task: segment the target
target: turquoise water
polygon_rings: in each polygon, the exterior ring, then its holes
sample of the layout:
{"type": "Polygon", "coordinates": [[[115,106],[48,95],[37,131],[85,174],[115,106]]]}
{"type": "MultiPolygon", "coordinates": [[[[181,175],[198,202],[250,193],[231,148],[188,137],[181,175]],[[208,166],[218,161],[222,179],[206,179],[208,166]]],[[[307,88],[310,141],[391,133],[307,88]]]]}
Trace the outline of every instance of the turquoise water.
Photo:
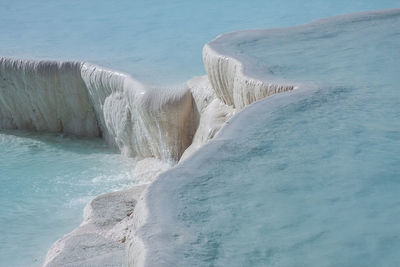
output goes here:
{"type": "Polygon", "coordinates": [[[251,61],[258,69],[257,74],[280,80],[287,80],[300,83],[298,90],[265,99],[249,107],[235,117],[219,136],[197,154],[177,168],[163,175],[151,188],[149,197],[150,221],[140,232],[149,248],[148,260],[151,266],[391,266],[400,265],[400,81],[398,73],[400,66],[400,10],[383,13],[378,17],[370,16],[341,18],[290,30],[279,30],[266,35],[250,33],[225,46],[233,54],[251,61]]]}
{"type": "Polygon", "coordinates": [[[131,176],[131,171],[135,161],[123,157],[107,147],[101,139],[88,139],[49,134],[9,131],[0,131],[0,262],[0,266],[42,266],[47,251],[51,244],[67,233],[71,231],[81,223],[83,208],[90,200],[99,194],[125,188],[133,183],[131,176]]]}
{"type": "Polygon", "coordinates": [[[135,77],[150,83],[174,84],[184,82],[193,76],[204,74],[201,55],[203,45],[221,33],[244,29],[265,28],[296,25],[320,18],[346,13],[386,8],[399,7],[399,3],[392,0],[369,1],[321,0],[302,1],[260,0],[245,1],[239,0],[204,0],[200,1],[188,0],[123,0],[118,2],[93,0],[84,1],[72,0],[53,1],[49,0],[36,1],[20,0],[18,1],[0,1],[0,41],[0,56],[31,58],[72,59],[85,60],[131,74],[135,77]]]}

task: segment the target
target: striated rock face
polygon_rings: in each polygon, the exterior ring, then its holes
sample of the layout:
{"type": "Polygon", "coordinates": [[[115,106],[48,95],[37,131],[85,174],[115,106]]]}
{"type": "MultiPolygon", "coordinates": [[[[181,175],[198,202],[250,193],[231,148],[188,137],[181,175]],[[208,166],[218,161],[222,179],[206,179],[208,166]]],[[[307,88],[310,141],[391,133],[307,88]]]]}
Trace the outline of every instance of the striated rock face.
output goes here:
{"type": "MultiPolygon", "coordinates": [[[[203,47],[203,59],[206,71],[211,84],[216,94],[224,103],[240,110],[252,103],[273,94],[289,91],[294,89],[294,85],[275,84],[255,79],[245,75],[243,71],[243,64],[235,58],[226,56],[217,52],[213,45],[214,40],[203,47]]],[[[223,38],[222,34],[219,38],[223,38]]]]}
{"type": "Polygon", "coordinates": [[[212,137],[233,114],[247,105],[272,94],[293,89],[293,86],[280,86],[249,78],[243,74],[241,63],[235,59],[217,53],[210,42],[203,48],[204,63],[208,76],[194,78],[180,88],[155,88],[142,84],[128,75],[100,67],[91,63],[76,62],[41,61],[0,58],[0,128],[24,129],[40,131],[61,132],[83,136],[103,136],[107,143],[118,148],[123,154],[141,159],[151,157],[157,158],[167,162],[177,162],[190,145],[190,149],[185,154],[185,158],[212,137]]]}
{"type": "Polygon", "coordinates": [[[185,149],[190,145],[195,129],[192,108],[192,95],[186,86],[174,89],[158,88],[152,88],[138,82],[128,75],[105,69],[89,63],[70,62],[21,60],[6,58],[0,58],[0,128],[23,129],[40,131],[61,132],[83,136],[98,136],[103,135],[105,140],[111,145],[118,147],[123,154],[134,157],[142,158],[153,157],[167,161],[178,161],[185,149]]]}
{"type": "Polygon", "coordinates": [[[138,82],[128,75],[105,69],[85,62],[82,67],[82,77],[88,89],[89,95],[105,139],[109,143],[113,144],[118,147],[123,154],[134,157],[142,158],[153,157],[167,161],[177,161],[191,142],[195,128],[192,110],[192,97],[187,87],[175,88],[152,88],[138,82]]]}
{"type": "Polygon", "coordinates": [[[28,129],[28,130],[60,132],[84,136],[98,136],[100,132],[97,123],[95,114],[90,102],[85,84],[80,75],[81,63],[75,62],[40,61],[32,61],[4,58],[0,58],[0,128],[28,129]]]}

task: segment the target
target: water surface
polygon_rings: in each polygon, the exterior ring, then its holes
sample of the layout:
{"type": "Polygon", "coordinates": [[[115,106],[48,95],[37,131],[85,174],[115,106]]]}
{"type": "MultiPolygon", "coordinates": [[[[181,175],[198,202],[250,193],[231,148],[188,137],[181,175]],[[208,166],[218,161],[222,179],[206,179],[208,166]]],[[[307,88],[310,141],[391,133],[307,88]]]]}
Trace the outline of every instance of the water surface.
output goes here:
{"type": "Polygon", "coordinates": [[[122,189],[132,184],[131,171],[134,165],[134,160],[125,158],[107,147],[101,139],[80,138],[50,134],[44,134],[16,131],[0,131],[0,244],[0,266],[42,266],[47,251],[53,242],[74,229],[81,223],[83,208],[89,201],[99,194],[122,189]]]}
{"type": "Polygon", "coordinates": [[[305,2],[300,0],[285,1],[277,0],[254,0],[250,1],[234,0],[204,0],[200,1],[174,0],[124,0],[120,1],[90,0],[86,1],[72,0],[53,1],[49,0],[36,1],[20,0],[18,1],[0,1],[0,37],[0,56],[5,56],[42,59],[71,59],[88,61],[117,70],[127,72],[140,80],[153,84],[171,85],[185,81],[196,75],[204,75],[204,70],[201,55],[203,45],[221,33],[245,29],[267,28],[298,25],[320,18],[346,13],[386,8],[399,7],[399,3],[392,0],[383,0],[377,1],[313,0],[305,2]]]}

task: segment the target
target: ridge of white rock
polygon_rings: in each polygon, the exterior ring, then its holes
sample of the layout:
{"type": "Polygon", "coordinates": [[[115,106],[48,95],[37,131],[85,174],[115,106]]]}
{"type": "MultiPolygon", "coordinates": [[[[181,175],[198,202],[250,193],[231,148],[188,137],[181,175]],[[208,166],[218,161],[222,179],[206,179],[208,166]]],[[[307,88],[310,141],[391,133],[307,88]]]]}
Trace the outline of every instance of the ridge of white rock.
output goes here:
{"type": "Polygon", "coordinates": [[[84,136],[102,136],[107,143],[118,148],[124,155],[135,157],[139,160],[134,171],[143,185],[128,190],[101,195],[88,204],[85,210],[83,224],[54,243],[47,254],[45,266],[123,266],[146,266],[146,251],[145,243],[135,232],[147,222],[146,194],[140,196],[141,192],[156,179],[160,173],[171,168],[175,164],[186,159],[216,135],[231,117],[246,106],[271,94],[292,90],[293,86],[270,84],[244,75],[242,63],[236,59],[216,52],[210,42],[204,46],[203,55],[207,76],[195,77],[179,88],[156,88],[148,86],[137,81],[129,75],[111,70],[86,62],[41,61],[16,59],[0,57],[0,128],[23,129],[40,131],[61,132],[84,136]]]}
{"type": "Polygon", "coordinates": [[[93,64],[81,62],[41,61],[16,59],[0,57],[0,128],[13,129],[23,129],[39,131],[62,132],[82,136],[102,136],[110,145],[118,147],[121,152],[126,155],[139,158],[155,157],[164,161],[178,161],[186,148],[190,145],[195,129],[192,108],[192,96],[186,85],[179,88],[155,88],[142,84],[128,75],[103,68],[93,64]]]}
{"type": "Polygon", "coordinates": [[[220,39],[225,38],[225,35],[220,35],[214,40],[207,44],[203,48],[203,59],[205,68],[212,87],[219,99],[220,99],[226,104],[240,110],[252,103],[273,94],[293,90],[296,86],[289,84],[285,84],[271,83],[250,77],[244,73],[244,67],[242,62],[231,56],[225,55],[217,51],[213,44],[220,39]]]}
{"type": "Polygon", "coordinates": [[[281,86],[267,83],[247,77],[243,74],[242,65],[238,60],[217,53],[212,47],[212,42],[205,45],[203,52],[204,63],[209,77],[196,77],[180,88],[155,88],[142,84],[126,74],[107,69],[87,62],[36,61],[0,57],[0,128],[24,129],[40,131],[61,132],[83,136],[103,136],[107,143],[118,148],[123,154],[141,159],[153,157],[166,161],[179,161],[186,149],[185,158],[213,136],[227,119],[237,111],[249,104],[271,94],[293,89],[293,86],[281,86]]]}

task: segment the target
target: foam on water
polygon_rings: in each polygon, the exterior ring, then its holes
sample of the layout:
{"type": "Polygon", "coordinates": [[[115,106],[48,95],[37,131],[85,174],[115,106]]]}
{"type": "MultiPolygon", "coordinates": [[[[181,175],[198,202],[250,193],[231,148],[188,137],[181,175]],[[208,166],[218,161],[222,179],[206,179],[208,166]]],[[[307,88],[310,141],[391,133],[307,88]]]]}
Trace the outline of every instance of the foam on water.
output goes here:
{"type": "Polygon", "coordinates": [[[134,160],[123,157],[107,147],[102,140],[71,137],[59,135],[9,131],[0,131],[0,232],[0,266],[41,266],[48,249],[53,242],[79,225],[82,219],[83,208],[89,201],[99,194],[123,189],[132,184],[131,172],[134,165],[134,160]]]}
{"type": "Polygon", "coordinates": [[[146,196],[146,222],[137,232],[146,249],[144,262],[146,266],[392,266],[399,266],[400,238],[399,234],[400,204],[398,196],[400,192],[400,141],[399,76],[400,10],[393,10],[335,18],[292,29],[238,33],[238,39],[220,38],[226,53],[243,60],[246,72],[263,79],[271,77],[276,81],[291,81],[298,85],[298,90],[270,97],[249,107],[233,118],[217,137],[196,154],[162,176],[149,189],[146,196]]]}

